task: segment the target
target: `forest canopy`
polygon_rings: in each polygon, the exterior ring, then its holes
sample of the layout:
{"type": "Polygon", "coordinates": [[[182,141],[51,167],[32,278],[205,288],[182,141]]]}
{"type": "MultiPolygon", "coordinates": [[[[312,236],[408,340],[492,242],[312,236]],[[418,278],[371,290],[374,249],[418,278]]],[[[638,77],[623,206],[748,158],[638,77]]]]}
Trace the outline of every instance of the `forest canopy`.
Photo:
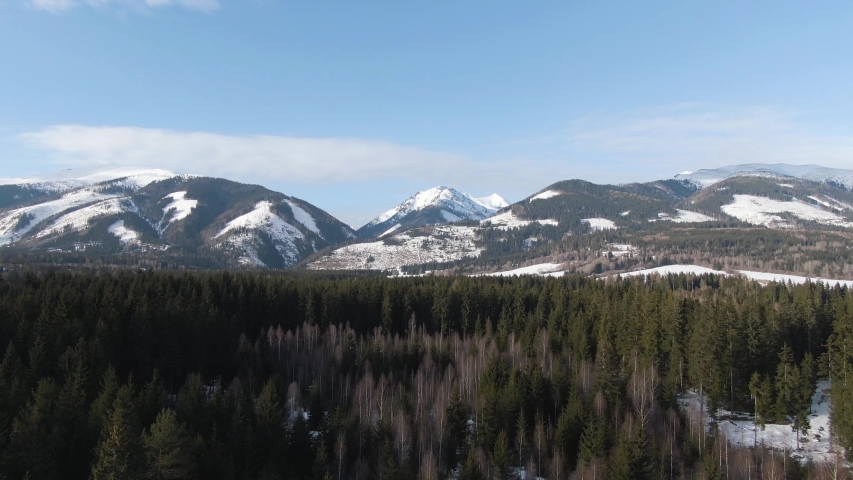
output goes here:
{"type": "Polygon", "coordinates": [[[4,272],[0,286],[0,478],[127,478],[298,479],[513,478],[522,467],[527,474],[563,480],[576,471],[579,478],[743,478],[781,467],[790,479],[819,475],[819,466],[798,464],[783,453],[727,448],[714,430],[679,410],[678,398],[689,390],[702,393],[713,417],[721,409],[756,413],[756,421],[788,423],[801,430],[818,378],[832,380],[833,434],[844,447],[853,448],[853,381],[846,383],[853,361],[853,296],[849,290],[820,284],[762,286],[740,278],[670,276],[666,278],[604,281],[577,276],[550,278],[431,277],[390,279],[379,276],[338,276],[259,273],[63,272],[4,272]]]}

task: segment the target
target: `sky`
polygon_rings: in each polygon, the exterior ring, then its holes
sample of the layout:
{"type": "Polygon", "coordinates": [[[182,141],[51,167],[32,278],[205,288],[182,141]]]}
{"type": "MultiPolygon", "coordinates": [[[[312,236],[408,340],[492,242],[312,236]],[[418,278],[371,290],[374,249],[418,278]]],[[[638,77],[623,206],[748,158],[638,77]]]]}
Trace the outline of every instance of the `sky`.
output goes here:
{"type": "Polygon", "coordinates": [[[669,2],[499,2],[301,1],[253,0],[0,0],[0,177],[29,176],[67,168],[105,163],[148,166],[259,184],[307,200],[356,228],[418,191],[444,184],[479,197],[495,192],[514,202],[563,179],[580,178],[600,183],[620,183],[668,178],[682,171],[742,163],[793,163],[853,169],[853,2],[707,1],[669,2]]]}

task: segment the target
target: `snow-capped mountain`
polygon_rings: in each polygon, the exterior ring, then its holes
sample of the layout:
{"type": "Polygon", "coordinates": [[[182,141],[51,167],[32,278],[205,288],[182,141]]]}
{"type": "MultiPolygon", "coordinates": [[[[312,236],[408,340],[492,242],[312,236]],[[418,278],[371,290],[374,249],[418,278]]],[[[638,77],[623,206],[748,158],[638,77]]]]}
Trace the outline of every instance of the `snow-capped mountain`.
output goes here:
{"type": "Polygon", "coordinates": [[[382,237],[395,233],[399,233],[412,228],[427,225],[449,223],[465,220],[482,220],[493,215],[499,210],[509,205],[507,201],[495,194],[480,199],[445,186],[439,186],[425,191],[419,192],[396,207],[387,211],[359,229],[358,234],[364,238],[382,237]]]}
{"type": "Polygon", "coordinates": [[[674,179],[687,182],[693,185],[698,189],[704,188],[730,177],[734,176],[749,175],[757,176],[766,175],[778,175],[808,180],[815,182],[841,186],[849,190],[853,189],[853,170],[831,168],[814,165],[762,164],[744,164],[721,167],[713,169],[704,169],[693,172],[687,171],[676,175],[674,179]]]}
{"type": "Polygon", "coordinates": [[[226,267],[233,266],[288,268],[324,247],[355,239],[355,232],[349,227],[308,202],[254,185],[247,185],[220,179],[176,174],[168,171],[108,166],[60,173],[25,179],[6,179],[0,188],[5,204],[0,205],[0,245],[18,251],[45,251],[55,253],[89,251],[102,255],[131,255],[135,258],[165,259],[178,266],[226,267]]]}

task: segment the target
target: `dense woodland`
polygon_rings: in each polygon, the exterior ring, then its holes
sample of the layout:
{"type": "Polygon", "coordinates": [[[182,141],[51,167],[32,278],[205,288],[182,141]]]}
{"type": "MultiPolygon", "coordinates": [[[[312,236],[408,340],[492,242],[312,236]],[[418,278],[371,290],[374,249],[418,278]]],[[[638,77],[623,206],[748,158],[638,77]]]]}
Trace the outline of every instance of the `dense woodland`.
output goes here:
{"type": "Polygon", "coordinates": [[[706,395],[713,415],[721,409],[756,412],[756,422],[792,422],[792,428],[803,429],[816,380],[831,379],[834,435],[849,450],[853,443],[853,332],[853,292],[820,284],[761,286],[736,278],[674,276],[647,282],[634,279],[607,282],[582,277],[534,278],[433,277],[394,279],[380,277],[242,273],[8,272],[0,281],[0,478],[68,479],[370,479],[511,479],[519,470],[551,479],[736,478],[844,478],[834,465],[801,465],[782,452],[728,449],[716,430],[705,431],[704,419],[686,415],[678,409],[677,397],[690,389],[706,395]]]}

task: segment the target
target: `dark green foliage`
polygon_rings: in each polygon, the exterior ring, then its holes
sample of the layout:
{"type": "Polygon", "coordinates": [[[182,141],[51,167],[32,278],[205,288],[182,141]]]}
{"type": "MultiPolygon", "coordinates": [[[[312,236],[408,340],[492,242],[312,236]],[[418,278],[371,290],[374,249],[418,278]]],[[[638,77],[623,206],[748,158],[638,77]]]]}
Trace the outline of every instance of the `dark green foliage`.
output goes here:
{"type": "Polygon", "coordinates": [[[0,277],[0,424],[0,475],[9,478],[199,478],[209,479],[446,478],[451,471],[470,479],[505,477],[523,464],[540,468],[539,476],[566,478],[579,467],[617,478],[656,478],[672,468],[673,478],[721,474],[717,446],[676,413],[678,396],[688,389],[702,390],[713,407],[758,411],[758,421],[790,421],[802,432],[815,382],[825,374],[833,379],[834,428],[845,446],[852,439],[851,389],[846,382],[853,356],[853,303],[849,290],[815,285],[761,287],[736,278],[690,277],[604,282],[573,276],[556,279],[439,277],[392,280],[380,277],[293,275],[123,273],[95,275],[45,272],[0,277]],[[649,411],[637,400],[637,378],[650,378],[649,411]]]}

